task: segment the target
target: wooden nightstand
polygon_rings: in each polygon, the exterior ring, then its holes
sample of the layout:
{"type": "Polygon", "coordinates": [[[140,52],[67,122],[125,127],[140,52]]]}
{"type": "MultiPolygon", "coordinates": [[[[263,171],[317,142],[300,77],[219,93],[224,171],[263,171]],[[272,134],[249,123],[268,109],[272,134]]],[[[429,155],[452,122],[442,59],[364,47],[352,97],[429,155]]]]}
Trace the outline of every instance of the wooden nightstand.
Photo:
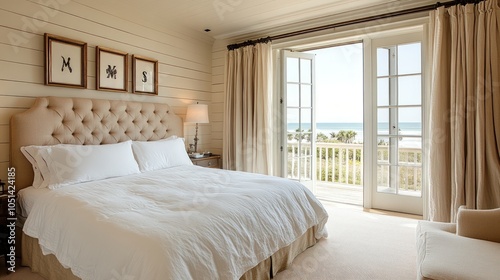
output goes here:
{"type": "Polygon", "coordinates": [[[213,155],[209,156],[204,156],[200,158],[194,158],[190,157],[190,158],[194,165],[211,168],[222,168],[221,160],[221,156],[219,155],[213,155]]]}

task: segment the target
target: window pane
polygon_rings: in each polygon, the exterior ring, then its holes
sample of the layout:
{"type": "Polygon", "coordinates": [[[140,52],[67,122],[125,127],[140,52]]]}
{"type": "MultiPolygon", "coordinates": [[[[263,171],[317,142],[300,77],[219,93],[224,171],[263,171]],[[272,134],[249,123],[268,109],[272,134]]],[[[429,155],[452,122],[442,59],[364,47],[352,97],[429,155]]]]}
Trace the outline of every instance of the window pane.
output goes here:
{"type": "Polygon", "coordinates": [[[398,45],[398,74],[400,75],[417,73],[421,73],[421,43],[411,43],[413,44],[398,45]]]}
{"type": "Polygon", "coordinates": [[[386,106],[390,105],[389,102],[389,78],[378,78],[377,81],[377,105],[380,106],[386,106]]]}
{"type": "Polygon", "coordinates": [[[301,163],[301,164],[299,172],[300,174],[301,180],[310,180],[312,179],[311,164],[311,157],[306,157],[299,159],[301,163]]]}
{"type": "Polygon", "coordinates": [[[312,121],[311,117],[312,117],[311,109],[301,109],[301,130],[302,128],[303,132],[307,132],[311,130],[312,125],[311,121],[312,121]]]}
{"type": "Polygon", "coordinates": [[[287,100],[286,100],[288,108],[289,107],[299,107],[299,85],[297,84],[287,84],[287,100]]]}
{"type": "Polygon", "coordinates": [[[419,75],[414,76],[398,77],[398,101],[399,105],[421,105],[421,78],[422,77],[419,75]]]}
{"type": "Polygon", "coordinates": [[[389,134],[389,109],[387,108],[381,108],[383,109],[378,109],[377,120],[377,134],[381,135],[385,135],[389,134]]]}
{"type": "Polygon", "coordinates": [[[312,76],[311,69],[312,66],[311,65],[312,61],[308,59],[300,59],[300,64],[301,62],[300,69],[301,78],[300,82],[303,83],[311,83],[312,76]]]}
{"type": "Polygon", "coordinates": [[[297,154],[297,146],[289,146],[289,152],[288,163],[287,161],[288,166],[287,171],[288,171],[287,178],[294,179],[298,179],[299,171],[298,173],[299,167],[299,158],[291,156],[293,155],[291,154],[297,154]]]}
{"type": "Polygon", "coordinates": [[[288,57],[287,60],[287,82],[299,82],[299,62],[298,58],[292,58],[288,57]]]}
{"type": "Polygon", "coordinates": [[[399,134],[406,135],[421,135],[421,107],[408,107],[404,108],[398,108],[398,119],[399,121],[398,126],[399,134]]]}
{"type": "Polygon", "coordinates": [[[378,163],[382,163],[389,164],[389,138],[387,137],[378,137],[377,152],[377,161],[378,163]]]}
{"type": "Polygon", "coordinates": [[[421,181],[422,175],[422,167],[416,167],[402,166],[398,168],[399,178],[398,195],[405,195],[414,196],[421,197],[422,179],[421,181]]]}
{"type": "Polygon", "coordinates": [[[312,86],[310,85],[301,85],[301,107],[311,107],[312,101],[312,86]]]}
{"type": "MultiPolygon", "coordinates": [[[[421,136],[422,131],[421,130],[421,123],[417,122],[400,122],[399,125],[399,133],[397,134],[401,135],[401,137],[405,135],[410,136],[421,136]]],[[[411,140],[408,136],[408,140],[406,141],[411,141],[411,140]]]]}
{"type": "Polygon", "coordinates": [[[390,173],[391,167],[387,165],[377,165],[377,190],[378,192],[389,193],[396,193],[396,189],[395,188],[391,188],[390,179],[390,173]]]}
{"type": "Polygon", "coordinates": [[[399,137],[399,144],[398,148],[399,152],[398,161],[399,159],[399,164],[405,165],[420,166],[422,165],[422,148],[421,150],[422,143],[422,139],[419,137],[399,137]]]}
{"type": "Polygon", "coordinates": [[[389,74],[389,49],[385,48],[377,48],[377,76],[388,76],[389,74]]]}
{"type": "Polygon", "coordinates": [[[287,131],[290,132],[297,132],[299,129],[299,109],[292,109],[288,108],[287,111],[287,131]]]}

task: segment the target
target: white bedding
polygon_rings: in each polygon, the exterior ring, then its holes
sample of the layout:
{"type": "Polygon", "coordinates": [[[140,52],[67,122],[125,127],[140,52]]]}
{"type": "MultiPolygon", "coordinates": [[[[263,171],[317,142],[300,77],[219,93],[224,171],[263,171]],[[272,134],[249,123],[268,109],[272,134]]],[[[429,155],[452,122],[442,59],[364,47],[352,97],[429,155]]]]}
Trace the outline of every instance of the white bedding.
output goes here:
{"type": "Polygon", "coordinates": [[[83,279],[238,279],[248,270],[300,236],[310,227],[317,225],[316,238],[326,237],[327,213],[312,193],[299,183],[282,178],[194,166],[179,166],[166,169],[62,187],[40,197],[33,207],[23,229],[26,234],[39,240],[44,254],[53,253],[65,267],[70,267],[73,273],[83,279]]]}
{"type": "Polygon", "coordinates": [[[17,213],[19,214],[23,217],[28,217],[29,213],[30,213],[33,206],[38,199],[40,197],[44,194],[51,191],[50,189],[46,188],[35,188],[31,186],[30,187],[24,188],[19,191],[17,195],[17,204],[19,207],[17,213]]]}

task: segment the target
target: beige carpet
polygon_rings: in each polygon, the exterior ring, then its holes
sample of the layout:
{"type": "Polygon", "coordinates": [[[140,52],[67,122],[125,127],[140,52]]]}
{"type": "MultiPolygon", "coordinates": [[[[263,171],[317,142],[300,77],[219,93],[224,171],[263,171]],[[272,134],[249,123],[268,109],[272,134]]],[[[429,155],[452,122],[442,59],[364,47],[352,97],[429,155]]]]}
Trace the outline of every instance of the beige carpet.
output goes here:
{"type": "MultiPolygon", "coordinates": [[[[322,279],[329,280],[338,279],[347,280],[351,279],[360,280],[392,280],[416,279],[415,227],[419,217],[380,211],[365,211],[360,207],[326,202],[322,202],[330,215],[328,224],[329,238],[320,242],[297,257],[292,266],[288,269],[278,274],[274,279],[281,280],[307,279],[311,280],[322,279]]],[[[21,280],[38,280],[43,278],[30,272],[29,268],[21,268],[16,272],[6,276],[4,270],[0,274],[0,279],[21,280]]]]}
{"type": "Polygon", "coordinates": [[[361,207],[323,202],[330,215],[328,225],[329,239],[323,240],[297,257],[290,268],[278,274],[276,279],[281,280],[304,279],[317,279],[392,280],[416,279],[416,263],[415,230],[417,221],[422,217],[381,211],[364,211],[361,207]]]}

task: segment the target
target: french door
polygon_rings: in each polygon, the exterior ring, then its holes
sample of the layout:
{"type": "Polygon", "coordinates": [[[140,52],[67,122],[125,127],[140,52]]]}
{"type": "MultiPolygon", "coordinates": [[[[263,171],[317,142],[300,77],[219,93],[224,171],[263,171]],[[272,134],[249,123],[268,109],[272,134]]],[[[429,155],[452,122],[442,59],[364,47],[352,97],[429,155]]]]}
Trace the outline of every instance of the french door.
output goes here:
{"type": "Polygon", "coordinates": [[[314,89],[315,91],[314,55],[297,52],[283,51],[282,56],[283,90],[282,103],[284,115],[286,134],[283,135],[283,143],[287,143],[282,147],[283,151],[284,175],[287,178],[300,181],[314,193],[315,169],[316,162],[315,131],[315,114],[314,110],[315,98],[314,89]]]}
{"type": "Polygon", "coordinates": [[[374,175],[372,189],[372,207],[414,214],[422,215],[423,203],[422,197],[423,183],[423,170],[422,111],[422,57],[421,36],[417,33],[394,37],[377,39],[372,41],[372,89],[376,96],[373,100],[374,113],[373,130],[375,135],[372,147],[373,161],[372,165],[374,175]]]}

